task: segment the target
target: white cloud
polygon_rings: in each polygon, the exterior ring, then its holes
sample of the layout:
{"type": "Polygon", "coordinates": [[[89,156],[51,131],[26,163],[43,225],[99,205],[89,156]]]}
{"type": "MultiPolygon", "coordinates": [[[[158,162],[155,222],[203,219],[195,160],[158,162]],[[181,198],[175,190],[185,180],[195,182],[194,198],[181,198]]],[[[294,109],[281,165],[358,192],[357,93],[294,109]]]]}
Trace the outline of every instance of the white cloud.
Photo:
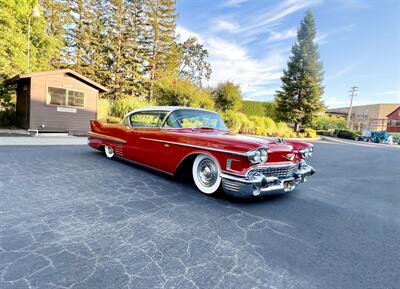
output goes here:
{"type": "Polygon", "coordinates": [[[383,95],[381,96],[390,95],[396,95],[400,97],[400,89],[397,90],[385,91],[378,93],[378,95],[383,95]]]}
{"type": "Polygon", "coordinates": [[[328,108],[337,107],[343,107],[349,105],[349,102],[344,100],[340,100],[335,97],[329,97],[331,98],[323,99],[328,108]]]}
{"type": "Polygon", "coordinates": [[[348,65],[336,72],[334,76],[337,78],[339,78],[349,73],[354,70],[354,69],[357,65],[357,63],[353,63],[353,64],[348,65]]]}
{"type": "Polygon", "coordinates": [[[179,35],[179,40],[182,42],[186,40],[191,37],[195,37],[197,38],[199,43],[203,43],[203,41],[200,35],[182,26],[178,25],[177,24],[176,30],[176,34],[179,35]]]}
{"type": "Polygon", "coordinates": [[[327,43],[327,37],[330,36],[336,35],[352,31],[354,27],[354,24],[347,24],[349,25],[342,26],[330,31],[321,33],[317,33],[317,35],[315,41],[320,45],[327,43]]]}
{"type": "Polygon", "coordinates": [[[251,98],[256,97],[263,97],[273,95],[276,89],[270,88],[271,85],[276,86],[280,79],[287,57],[282,50],[273,51],[268,55],[262,59],[257,59],[250,57],[245,49],[238,45],[216,37],[205,40],[205,46],[209,52],[210,57],[209,61],[213,71],[209,85],[214,86],[221,82],[230,81],[239,84],[244,95],[251,98]]]}
{"type": "Polygon", "coordinates": [[[239,6],[245,2],[249,0],[225,0],[222,5],[223,6],[229,6],[233,7],[235,6],[239,6]]]}
{"type": "Polygon", "coordinates": [[[257,17],[253,17],[247,22],[248,24],[242,28],[237,31],[241,33],[246,33],[246,36],[249,37],[262,33],[264,33],[269,30],[276,25],[276,23],[283,19],[285,17],[295,12],[312,5],[321,2],[318,0],[307,0],[309,1],[301,0],[289,0],[281,2],[276,8],[269,9],[263,13],[260,13],[257,17]]]}
{"type": "Polygon", "coordinates": [[[214,32],[227,31],[233,32],[236,31],[240,28],[239,24],[225,20],[217,20],[214,25],[213,28],[214,32]]]}
{"type": "Polygon", "coordinates": [[[295,28],[291,28],[293,29],[286,30],[281,32],[271,31],[269,36],[266,42],[268,43],[280,41],[296,37],[297,33],[297,29],[295,28]]]}

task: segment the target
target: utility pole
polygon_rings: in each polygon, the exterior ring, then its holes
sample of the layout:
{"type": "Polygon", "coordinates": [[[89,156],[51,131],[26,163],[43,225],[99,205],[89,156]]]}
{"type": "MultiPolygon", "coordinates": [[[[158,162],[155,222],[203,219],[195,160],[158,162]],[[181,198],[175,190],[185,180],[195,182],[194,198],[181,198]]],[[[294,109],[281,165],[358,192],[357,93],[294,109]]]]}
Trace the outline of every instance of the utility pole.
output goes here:
{"type": "Polygon", "coordinates": [[[40,10],[38,4],[36,4],[33,8],[31,12],[28,17],[28,26],[27,45],[27,60],[28,72],[30,72],[30,50],[31,26],[31,17],[40,17],[40,10]]]}
{"type": "Polygon", "coordinates": [[[356,94],[358,90],[358,87],[357,86],[353,86],[349,91],[351,93],[350,98],[351,96],[350,103],[347,119],[347,123],[346,124],[349,129],[350,127],[350,121],[352,109],[352,105],[354,96],[358,95],[356,94]]]}

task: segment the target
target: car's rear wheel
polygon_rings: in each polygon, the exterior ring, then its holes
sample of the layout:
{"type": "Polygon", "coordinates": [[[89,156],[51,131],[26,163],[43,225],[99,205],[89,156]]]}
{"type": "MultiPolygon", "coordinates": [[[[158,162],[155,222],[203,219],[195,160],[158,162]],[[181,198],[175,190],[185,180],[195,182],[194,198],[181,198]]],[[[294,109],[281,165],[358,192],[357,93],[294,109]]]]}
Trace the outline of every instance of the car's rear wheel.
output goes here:
{"type": "Polygon", "coordinates": [[[114,151],[112,147],[110,146],[105,146],[104,149],[105,155],[108,156],[106,157],[110,159],[114,157],[114,151]]]}
{"type": "Polygon", "coordinates": [[[213,194],[217,192],[221,184],[220,170],[215,160],[209,156],[200,154],[195,158],[192,169],[192,173],[194,181],[197,187],[202,193],[207,194],[213,194]]]}

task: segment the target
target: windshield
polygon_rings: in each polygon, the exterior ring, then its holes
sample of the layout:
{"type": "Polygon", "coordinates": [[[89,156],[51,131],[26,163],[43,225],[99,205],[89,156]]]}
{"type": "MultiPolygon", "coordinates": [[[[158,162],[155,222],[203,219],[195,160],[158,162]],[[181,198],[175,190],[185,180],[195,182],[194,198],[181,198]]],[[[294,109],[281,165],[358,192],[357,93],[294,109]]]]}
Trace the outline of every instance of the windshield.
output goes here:
{"type": "Polygon", "coordinates": [[[213,112],[199,110],[185,109],[180,109],[182,110],[177,110],[171,113],[165,122],[164,127],[175,128],[204,128],[221,129],[225,130],[227,129],[224,122],[218,114],[213,112]]]}

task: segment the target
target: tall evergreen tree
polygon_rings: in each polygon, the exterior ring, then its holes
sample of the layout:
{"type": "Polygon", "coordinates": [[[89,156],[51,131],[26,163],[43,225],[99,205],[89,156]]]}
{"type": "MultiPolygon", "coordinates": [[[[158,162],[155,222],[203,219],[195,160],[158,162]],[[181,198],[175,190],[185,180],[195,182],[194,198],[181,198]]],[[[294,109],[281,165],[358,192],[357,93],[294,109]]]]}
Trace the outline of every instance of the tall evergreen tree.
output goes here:
{"type": "Polygon", "coordinates": [[[323,93],[323,88],[322,84],[323,76],[322,65],[319,61],[318,45],[315,42],[316,30],[314,18],[312,12],[308,10],[297,32],[297,40],[291,50],[292,54],[289,60],[287,70],[284,70],[282,78],[282,88],[276,93],[277,113],[278,118],[285,121],[294,123],[294,130],[299,131],[299,124],[310,125],[316,115],[322,108],[321,96],[323,93]]]}
{"type": "Polygon", "coordinates": [[[65,61],[64,66],[67,66],[104,85],[107,71],[106,62],[108,39],[106,32],[107,12],[107,1],[85,0],[67,0],[69,10],[67,20],[65,40],[65,61]]]}
{"type": "Polygon", "coordinates": [[[147,16],[147,23],[148,27],[144,30],[147,48],[147,58],[146,73],[149,79],[149,99],[152,99],[153,93],[154,81],[167,73],[166,68],[170,62],[170,55],[175,42],[175,33],[177,13],[176,12],[176,0],[146,0],[146,6],[145,8],[147,16]]]}
{"type": "Polygon", "coordinates": [[[39,2],[43,10],[43,15],[47,23],[46,31],[47,35],[54,38],[55,42],[54,48],[54,52],[49,60],[52,67],[57,68],[61,68],[63,60],[64,39],[65,31],[64,26],[66,23],[68,8],[65,1],[42,0],[39,2]]]}
{"type": "Polygon", "coordinates": [[[110,5],[108,10],[109,20],[107,29],[108,41],[107,53],[108,57],[108,75],[106,84],[110,88],[114,98],[119,98],[123,96],[130,95],[139,96],[143,94],[143,63],[145,59],[142,44],[142,32],[145,27],[144,23],[145,19],[143,8],[143,1],[111,0],[110,5]]]}

